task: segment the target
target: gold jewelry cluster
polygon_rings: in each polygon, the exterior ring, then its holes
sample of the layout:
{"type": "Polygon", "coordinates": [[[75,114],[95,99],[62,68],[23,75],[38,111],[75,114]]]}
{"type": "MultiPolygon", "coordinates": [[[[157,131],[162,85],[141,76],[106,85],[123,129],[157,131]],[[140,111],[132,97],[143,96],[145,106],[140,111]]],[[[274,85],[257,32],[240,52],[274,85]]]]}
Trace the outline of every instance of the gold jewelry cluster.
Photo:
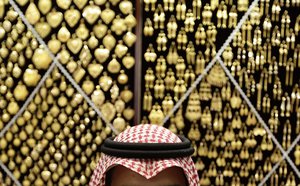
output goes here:
{"type": "MultiPolygon", "coordinates": [[[[143,47],[144,92],[143,97],[143,123],[161,123],[177,102],[184,94],[213,58],[220,47],[248,8],[251,2],[247,1],[221,1],[213,0],[209,1],[193,0],[189,1],[181,0],[176,1],[172,0],[157,1],[153,0],[144,0],[144,4],[143,47]]],[[[282,155],[254,113],[228,78],[218,61],[204,77],[194,90],[164,126],[176,133],[183,134],[191,140],[195,150],[194,157],[200,178],[200,185],[258,185],[280,159],[282,155]]],[[[300,16],[299,12],[300,1],[275,1],[259,1],[232,41],[225,49],[221,56],[223,62],[277,139],[285,151],[288,149],[295,138],[300,134],[299,83],[299,67],[300,53],[299,32],[300,16]]],[[[268,181],[268,185],[297,185],[300,181],[284,160],[268,181]]],[[[297,167],[300,165],[300,148],[298,144],[289,155],[297,167]]]]}
{"type": "MultiPolygon", "coordinates": [[[[127,0],[97,0],[93,1],[81,0],[16,0],[16,3],[27,19],[44,41],[52,54],[54,54],[73,79],[101,112],[105,119],[112,124],[117,131],[124,131],[133,121],[134,113],[133,106],[133,84],[135,60],[134,55],[134,45],[137,39],[134,31],[137,21],[134,15],[134,3],[127,0]]],[[[0,159],[3,163],[23,185],[87,185],[99,156],[99,147],[104,139],[111,134],[111,129],[98,116],[59,69],[55,67],[32,100],[29,104],[0,140],[0,159]]],[[[43,47],[22,21],[19,15],[10,5],[7,0],[0,0],[0,42],[0,131],[4,128],[19,111],[52,63],[48,50],[43,47]]],[[[12,185],[13,183],[1,169],[0,178],[0,184],[12,185]]]]}

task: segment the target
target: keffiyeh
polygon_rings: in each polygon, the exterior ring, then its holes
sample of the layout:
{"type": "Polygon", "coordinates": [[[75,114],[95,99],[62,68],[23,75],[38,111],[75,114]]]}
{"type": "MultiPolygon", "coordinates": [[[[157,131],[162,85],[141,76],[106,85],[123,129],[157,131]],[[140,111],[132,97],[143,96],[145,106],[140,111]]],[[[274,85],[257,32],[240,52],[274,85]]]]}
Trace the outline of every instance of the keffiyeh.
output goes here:
{"type": "MultiPolygon", "coordinates": [[[[102,154],[102,155],[94,171],[88,186],[105,186],[106,172],[114,166],[121,165],[139,174],[148,179],[152,178],[162,171],[168,168],[173,167],[178,167],[182,168],[189,183],[189,186],[198,186],[199,179],[198,176],[197,171],[191,157],[186,157],[162,159],[150,159],[128,158],[124,158],[102,154]]],[[[181,139],[176,135],[167,129],[163,127],[155,125],[146,124],[132,127],[124,131],[113,140],[117,142],[134,143],[181,143],[181,139]]]]}

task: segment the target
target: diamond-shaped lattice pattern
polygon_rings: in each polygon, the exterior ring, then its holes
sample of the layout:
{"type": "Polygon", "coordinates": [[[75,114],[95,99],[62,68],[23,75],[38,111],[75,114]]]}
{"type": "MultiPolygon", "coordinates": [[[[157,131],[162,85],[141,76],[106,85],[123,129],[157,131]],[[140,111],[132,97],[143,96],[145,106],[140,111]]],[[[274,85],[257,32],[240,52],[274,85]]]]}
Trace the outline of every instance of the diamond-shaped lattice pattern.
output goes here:
{"type": "Polygon", "coordinates": [[[299,63],[300,58],[298,26],[299,24],[299,7],[294,3],[271,1],[268,7],[262,1],[252,12],[249,18],[244,24],[231,43],[222,54],[223,61],[227,66],[252,103],[259,112],[284,149],[287,150],[289,146],[296,136],[300,134],[299,115],[299,63]],[[260,15],[256,20],[253,15],[260,15]]]}
{"type": "MultiPolygon", "coordinates": [[[[0,140],[0,159],[8,168],[12,172],[16,179],[20,181],[22,185],[57,185],[61,184],[68,185],[86,185],[88,182],[100,154],[99,148],[102,142],[106,137],[111,135],[111,128],[105,125],[95,112],[57,69],[56,67],[24,112],[0,140]]],[[[126,124],[124,120],[123,124],[126,124]]]]}
{"type": "Polygon", "coordinates": [[[0,126],[1,131],[5,126],[20,109],[25,101],[44,74],[49,67],[52,61],[47,51],[38,45],[37,40],[27,28],[20,18],[17,12],[5,1],[0,1],[1,6],[0,11],[0,40],[1,44],[0,51],[0,126]]]}

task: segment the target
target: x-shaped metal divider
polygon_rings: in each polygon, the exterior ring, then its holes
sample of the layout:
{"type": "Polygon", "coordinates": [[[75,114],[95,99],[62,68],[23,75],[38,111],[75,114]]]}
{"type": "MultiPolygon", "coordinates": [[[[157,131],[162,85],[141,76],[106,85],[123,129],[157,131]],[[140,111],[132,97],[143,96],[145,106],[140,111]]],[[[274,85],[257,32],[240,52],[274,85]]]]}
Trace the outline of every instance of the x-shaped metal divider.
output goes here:
{"type": "MultiPolygon", "coordinates": [[[[265,183],[277,169],[282,161],[286,159],[289,164],[300,179],[300,173],[293,161],[292,161],[288,155],[297,144],[300,140],[300,133],[296,138],[291,145],[286,151],[283,148],[262,118],[249,99],[241,88],[224,63],[220,57],[226,48],[230,43],[233,39],[235,35],[240,29],[249,16],[254,7],[258,4],[259,0],[254,0],[249,7],[247,11],[243,16],[222,46],[218,51],[210,63],[207,65],[202,74],[199,75],[195,81],[181,98],[175,105],[169,113],[164,119],[162,124],[166,123],[188,97],[201,81],[203,78],[215,64],[217,62],[219,63],[229,78],[241,95],[264,128],[282,154],[281,160],[274,165],[272,169],[264,178],[258,185],[261,186],[265,184],[265,183]]],[[[26,100],[18,112],[10,121],[0,132],[0,138],[4,136],[5,132],[14,124],[17,119],[25,110],[30,102],[34,97],[46,80],[56,66],[62,73],[71,83],[74,87],[83,97],[87,102],[95,111],[98,115],[112,130],[116,135],[118,132],[109,121],[108,122],[101,112],[92,101],[75,81],[66,69],[62,66],[58,60],[60,55],[55,56],[50,50],[47,45],[30,23],[29,23],[24,14],[17,5],[14,0],[9,0],[9,2],[14,9],[19,15],[22,20],[27,27],[33,34],[38,41],[47,51],[52,59],[52,63],[42,78],[26,100]]],[[[15,183],[16,185],[21,186],[21,183],[17,180],[6,166],[0,161],[0,166],[15,183]]]]}

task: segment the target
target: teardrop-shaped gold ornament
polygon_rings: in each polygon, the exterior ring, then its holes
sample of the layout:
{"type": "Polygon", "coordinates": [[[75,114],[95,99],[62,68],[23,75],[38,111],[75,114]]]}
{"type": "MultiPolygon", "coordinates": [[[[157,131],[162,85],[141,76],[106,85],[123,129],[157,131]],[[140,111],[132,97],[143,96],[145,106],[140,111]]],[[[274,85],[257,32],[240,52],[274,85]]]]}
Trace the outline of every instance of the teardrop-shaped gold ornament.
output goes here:
{"type": "Polygon", "coordinates": [[[110,88],[110,92],[112,101],[114,101],[118,98],[119,94],[119,88],[115,82],[114,81],[114,85],[110,88]]]}
{"type": "Polygon", "coordinates": [[[103,39],[103,44],[105,47],[106,48],[111,51],[115,46],[116,44],[116,40],[111,33],[110,29],[107,34],[103,39]]]}
{"type": "Polygon", "coordinates": [[[74,4],[80,9],[84,8],[84,7],[86,4],[88,0],[73,0],[74,4]]]}
{"type": "Polygon", "coordinates": [[[96,59],[101,63],[103,63],[108,59],[110,52],[107,48],[103,48],[103,46],[100,46],[100,48],[97,48],[94,53],[96,59]]]}
{"type": "Polygon", "coordinates": [[[98,89],[99,90],[95,90],[91,96],[91,98],[95,105],[99,107],[100,109],[100,106],[104,103],[105,99],[105,96],[102,90],[98,89]]]}
{"type": "Polygon", "coordinates": [[[81,39],[77,38],[71,38],[73,39],[69,39],[67,42],[67,46],[70,51],[74,54],[76,54],[81,50],[83,43],[81,39]]]}
{"type": "Polygon", "coordinates": [[[122,42],[119,42],[115,48],[115,54],[116,54],[118,58],[122,58],[127,52],[128,51],[128,47],[125,46],[125,44],[124,46],[122,42]]]}
{"type": "Polygon", "coordinates": [[[114,119],[113,124],[114,128],[120,132],[121,132],[125,129],[126,125],[126,121],[119,115],[121,114],[118,114],[117,118],[114,119]]]}
{"type": "Polygon", "coordinates": [[[33,25],[39,21],[40,17],[41,16],[39,11],[35,4],[33,3],[35,2],[31,2],[26,10],[25,15],[25,16],[27,19],[29,23],[33,25]]]}
{"type": "Polygon", "coordinates": [[[71,35],[71,34],[67,28],[63,25],[58,32],[57,37],[60,41],[65,43],[66,42],[70,39],[71,35]]]}
{"type": "Polygon", "coordinates": [[[109,63],[107,67],[108,71],[113,74],[119,73],[121,69],[121,67],[120,63],[116,60],[115,55],[113,58],[109,63]]]}
{"type": "Polygon", "coordinates": [[[50,41],[49,39],[48,46],[49,48],[52,53],[57,54],[58,52],[61,48],[61,42],[57,39],[56,38],[54,34],[52,38],[51,39],[50,41]]]}
{"type": "Polygon", "coordinates": [[[126,120],[131,121],[129,120],[133,119],[135,113],[133,109],[131,108],[126,108],[125,110],[124,108],[123,115],[124,116],[126,120]]]}
{"type": "Polygon", "coordinates": [[[106,103],[102,105],[100,111],[101,109],[101,112],[106,120],[110,122],[111,122],[114,117],[116,113],[116,111],[114,107],[114,105],[109,102],[106,102],[106,103]]]}
{"type": "Polygon", "coordinates": [[[93,24],[94,24],[96,20],[98,20],[99,17],[101,13],[101,10],[99,6],[93,5],[95,4],[91,2],[93,1],[91,1],[90,5],[86,6],[83,10],[82,16],[85,18],[88,23],[92,25],[93,24]]]}
{"type": "Polygon", "coordinates": [[[122,0],[122,1],[119,5],[119,7],[122,13],[126,15],[127,14],[132,13],[133,7],[133,5],[131,1],[126,0],[122,0]]]}
{"type": "Polygon", "coordinates": [[[22,84],[18,84],[15,88],[13,94],[14,94],[14,98],[18,101],[24,101],[27,97],[29,92],[28,91],[26,86],[22,84]]]}
{"type": "Polygon", "coordinates": [[[52,1],[50,0],[39,0],[38,5],[38,7],[41,12],[41,13],[45,15],[46,14],[51,10],[52,6],[52,1]]]}
{"type": "Polygon", "coordinates": [[[35,24],[35,28],[36,30],[42,38],[44,38],[48,36],[50,34],[51,30],[51,26],[46,22],[39,22],[35,24]]]}
{"type": "MultiPolygon", "coordinates": [[[[16,0],[17,3],[21,6],[22,6],[26,5],[29,1],[30,0],[16,0]]],[[[3,0],[3,2],[4,2],[4,1],[3,0]]]]}
{"type": "Polygon", "coordinates": [[[113,81],[112,78],[107,75],[108,74],[104,72],[104,74],[101,78],[100,76],[99,83],[100,86],[105,92],[109,90],[112,85],[113,81]]]}
{"type": "Polygon", "coordinates": [[[44,69],[44,70],[48,68],[50,65],[52,61],[52,60],[49,54],[45,49],[39,48],[35,50],[33,55],[32,57],[32,61],[37,69],[44,69]]]}
{"type": "Polygon", "coordinates": [[[130,54],[127,54],[124,58],[123,56],[122,63],[125,67],[126,69],[130,69],[134,66],[135,62],[135,61],[134,57],[130,56],[130,54]]]}
{"type": "Polygon", "coordinates": [[[75,7],[71,7],[71,9],[69,9],[65,12],[64,17],[69,26],[73,28],[78,22],[79,21],[81,16],[79,11],[75,9],[73,8],[75,7]]]}
{"type": "Polygon", "coordinates": [[[56,12],[58,11],[54,10],[52,11],[49,13],[48,13],[46,17],[47,21],[52,28],[54,28],[58,27],[61,23],[63,19],[63,14],[60,12],[56,12]]]}
{"type": "Polygon", "coordinates": [[[136,41],[136,35],[130,31],[128,31],[123,37],[123,39],[125,43],[128,47],[132,47],[133,45],[136,41]]]}
{"type": "Polygon", "coordinates": [[[98,24],[93,27],[93,32],[98,39],[100,39],[104,37],[106,35],[108,28],[106,25],[101,23],[101,20],[98,24]]]}
{"type": "Polygon", "coordinates": [[[37,70],[35,69],[31,69],[27,68],[24,73],[23,78],[23,80],[26,85],[31,87],[36,86],[39,81],[41,77],[37,70]]]}
{"type": "Polygon", "coordinates": [[[67,10],[70,6],[72,1],[70,0],[56,0],[56,4],[61,8],[65,10],[67,10]]]}
{"type": "Polygon", "coordinates": [[[129,90],[125,88],[121,93],[120,96],[123,101],[125,101],[125,103],[128,103],[131,99],[132,101],[133,95],[132,91],[129,90]]]}
{"type": "Polygon", "coordinates": [[[84,81],[82,85],[82,88],[87,95],[89,95],[93,92],[95,87],[93,81],[92,81],[88,79],[84,81]]]}
{"type": "Polygon", "coordinates": [[[106,5],[106,9],[101,12],[101,19],[102,19],[104,23],[108,24],[113,20],[115,16],[115,12],[114,11],[110,9],[109,4],[108,2],[106,5]]]}
{"type": "Polygon", "coordinates": [[[88,67],[88,71],[90,75],[94,78],[96,78],[100,75],[103,70],[103,66],[100,64],[96,64],[97,63],[93,64],[89,64],[88,67]]]}

